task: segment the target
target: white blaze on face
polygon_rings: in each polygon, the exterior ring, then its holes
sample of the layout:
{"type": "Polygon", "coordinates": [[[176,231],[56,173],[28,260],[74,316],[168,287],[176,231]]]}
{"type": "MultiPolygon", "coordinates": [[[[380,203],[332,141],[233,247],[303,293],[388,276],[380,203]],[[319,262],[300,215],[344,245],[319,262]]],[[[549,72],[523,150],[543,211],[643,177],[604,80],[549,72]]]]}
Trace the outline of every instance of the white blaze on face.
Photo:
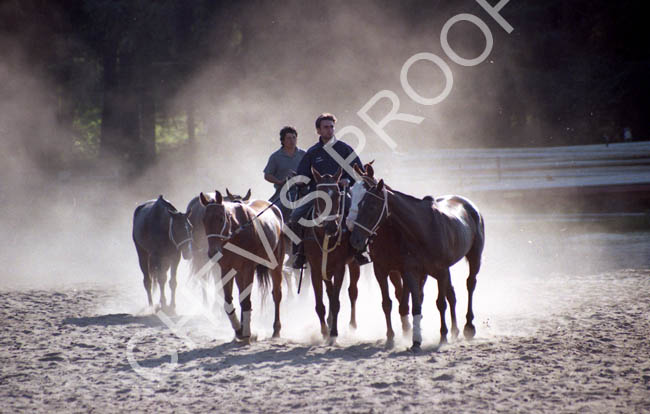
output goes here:
{"type": "Polygon", "coordinates": [[[350,188],[351,198],[351,204],[350,208],[346,222],[347,227],[351,232],[354,227],[354,221],[356,220],[358,213],[358,208],[359,204],[366,192],[363,181],[358,181],[350,188]]]}

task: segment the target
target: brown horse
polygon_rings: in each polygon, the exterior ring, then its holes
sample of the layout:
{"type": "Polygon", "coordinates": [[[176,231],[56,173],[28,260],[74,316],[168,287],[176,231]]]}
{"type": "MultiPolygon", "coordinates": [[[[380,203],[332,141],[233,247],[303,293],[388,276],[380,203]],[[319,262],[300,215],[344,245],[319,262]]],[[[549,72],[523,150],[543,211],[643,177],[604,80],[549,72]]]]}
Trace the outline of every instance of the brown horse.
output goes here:
{"type": "MultiPolygon", "coordinates": [[[[408,320],[409,305],[408,300],[411,292],[407,289],[402,289],[402,276],[404,272],[403,260],[400,255],[386,253],[398,251],[401,240],[401,234],[391,221],[387,220],[368,240],[369,250],[373,263],[375,275],[379,283],[382,293],[382,305],[386,318],[388,331],[387,336],[389,344],[394,336],[391,323],[390,316],[392,304],[388,292],[387,280],[389,276],[395,288],[395,295],[399,302],[399,309],[404,333],[411,329],[408,320]]],[[[355,165],[355,170],[361,179],[352,188],[352,199],[350,213],[348,217],[348,228],[353,229],[358,211],[358,204],[365,191],[377,184],[371,162],[365,165],[363,169],[355,165]]],[[[458,330],[455,310],[456,302],[455,292],[450,279],[446,296],[450,309],[452,323],[451,334],[455,339],[458,335],[458,330]]],[[[427,276],[426,274],[420,274],[416,277],[420,282],[420,291],[422,292],[427,276]]]]}
{"type": "MultiPolygon", "coordinates": [[[[193,229],[191,246],[192,256],[190,263],[190,275],[193,277],[200,273],[203,268],[210,261],[207,255],[208,247],[208,240],[205,236],[205,232],[203,223],[203,219],[205,208],[200,201],[200,197],[196,195],[188,204],[186,210],[186,214],[189,218],[193,229]]],[[[212,273],[211,271],[205,272],[201,276],[200,280],[194,280],[201,285],[203,304],[207,306],[208,304],[206,289],[207,284],[212,273]]],[[[245,196],[233,195],[226,187],[226,194],[225,201],[233,202],[246,203],[250,200],[251,194],[250,188],[245,196]]],[[[216,194],[212,193],[208,195],[214,199],[216,194]]]]}
{"type": "Polygon", "coordinates": [[[358,294],[357,285],[360,275],[360,267],[354,258],[354,252],[349,244],[349,232],[344,231],[345,193],[339,190],[339,183],[342,173],[341,168],[335,176],[327,174],[322,176],[312,168],[312,173],[316,183],[317,190],[326,193],[331,201],[331,208],[333,213],[325,217],[326,209],[325,199],[317,198],[311,211],[311,217],[316,225],[306,229],[304,243],[305,253],[311,269],[311,277],[316,303],[316,311],[321,324],[321,333],[325,338],[329,335],[332,344],[338,336],[338,327],[337,322],[340,305],[339,297],[347,265],[350,271],[350,284],[349,293],[351,304],[351,318],[350,325],[356,327],[355,305],[358,294]],[[325,316],[325,306],[323,302],[323,283],[325,284],[330,306],[327,322],[325,316]]]}
{"type": "Polygon", "coordinates": [[[218,262],[222,272],[222,279],[225,301],[225,309],[238,339],[250,340],[251,335],[250,326],[252,309],[250,296],[255,271],[264,292],[269,280],[269,270],[271,275],[273,299],[275,306],[275,317],[273,325],[273,337],[278,337],[281,329],[280,316],[282,269],[285,245],[283,239],[282,226],[283,222],[280,210],[267,201],[256,200],[247,204],[234,202],[225,202],[220,192],[216,191],[214,199],[201,193],[199,197],[201,203],[204,207],[203,224],[208,242],[208,257],[212,259],[219,253],[218,262]],[[236,272],[234,279],[238,286],[241,309],[241,324],[236,315],[232,300],[233,281],[230,275],[232,270],[236,272]]]}
{"type": "Polygon", "coordinates": [[[446,342],[447,328],[445,320],[446,303],[444,299],[450,284],[450,267],[464,257],[468,259],[470,271],[467,281],[468,295],[468,309],[464,335],[471,339],[475,334],[475,328],[473,324],[472,298],[476,283],[476,276],[480,268],[481,258],[485,240],[484,221],[477,209],[469,200],[458,196],[418,199],[391,189],[384,185],[384,181],[380,180],[378,184],[366,191],[362,186],[364,193],[358,207],[356,222],[350,241],[354,247],[362,247],[373,234],[385,223],[390,222],[401,234],[398,254],[403,257],[404,277],[413,297],[413,350],[419,349],[422,341],[420,328],[422,293],[421,285],[416,275],[429,274],[438,280],[438,296],[436,304],[440,312],[441,322],[441,343],[446,342]]]}

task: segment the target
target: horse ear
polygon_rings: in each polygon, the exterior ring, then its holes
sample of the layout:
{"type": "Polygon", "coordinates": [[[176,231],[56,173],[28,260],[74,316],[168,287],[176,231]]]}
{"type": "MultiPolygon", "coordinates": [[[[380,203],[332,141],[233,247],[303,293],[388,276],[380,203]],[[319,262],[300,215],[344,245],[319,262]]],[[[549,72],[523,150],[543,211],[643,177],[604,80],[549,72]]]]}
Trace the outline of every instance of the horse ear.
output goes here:
{"type": "Polygon", "coordinates": [[[374,169],[371,164],[375,161],[373,160],[372,162],[367,164],[366,167],[366,173],[369,177],[374,178],[374,169]]]}
{"type": "Polygon", "coordinates": [[[210,201],[209,197],[207,196],[202,192],[201,192],[199,196],[200,201],[202,206],[204,206],[204,207],[208,205],[210,201]]]}
{"type": "Polygon", "coordinates": [[[227,196],[228,199],[233,200],[234,198],[232,194],[230,193],[228,188],[226,188],[226,192],[227,196]]]}
{"type": "Polygon", "coordinates": [[[343,171],[341,167],[339,167],[339,168],[334,178],[335,178],[335,182],[338,182],[341,178],[343,171]]]}
{"type": "Polygon", "coordinates": [[[251,189],[248,189],[248,190],[244,198],[243,197],[243,201],[248,201],[250,199],[251,195],[251,189]]]}
{"type": "Polygon", "coordinates": [[[359,167],[358,164],[354,164],[353,169],[354,167],[355,172],[360,175],[365,175],[365,174],[364,170],[359,167]]]}
{"type": "Polygon", "coordinates": [[[223,197],[221,193],[217,190],[215,190],[215,199],[218,205],[223,203],[223,197]]]}
{"type": "Polygon", "coordinates": [[[312,167],[311,166],[311,171],[314,178],[317,183],[321,181],[322,180],[322,176],[312,167]]]}
{"type": "Polygon", "coordinates": [[[382,178],[377,185],[377,190],[381,192],[382,190],[383,192],[384,186],[384,182],[382,178]]]}

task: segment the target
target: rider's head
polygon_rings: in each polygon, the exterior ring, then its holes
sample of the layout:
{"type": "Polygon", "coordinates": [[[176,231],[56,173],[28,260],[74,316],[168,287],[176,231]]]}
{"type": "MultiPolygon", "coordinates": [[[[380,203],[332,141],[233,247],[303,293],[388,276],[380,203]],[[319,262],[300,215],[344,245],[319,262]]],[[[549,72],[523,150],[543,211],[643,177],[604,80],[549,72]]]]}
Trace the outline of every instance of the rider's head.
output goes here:
{"type": "Polygon", "coordinates": [[[336,122],[336,117],[329,113],[323,113],[316,119],[315,124],[318,135],[326,140],[328,140],[333,137],[335,129],[334,125],[336,122]]]}
{"type": "Polygon", "coordinates": [[[280,140],[282,147],[288,149],[292,149],[296,147],[297,143],[297,138],[298,134],[296,129],[291,126],[286,126],[281,129],[279,134],[280,136],[280,140]]]}

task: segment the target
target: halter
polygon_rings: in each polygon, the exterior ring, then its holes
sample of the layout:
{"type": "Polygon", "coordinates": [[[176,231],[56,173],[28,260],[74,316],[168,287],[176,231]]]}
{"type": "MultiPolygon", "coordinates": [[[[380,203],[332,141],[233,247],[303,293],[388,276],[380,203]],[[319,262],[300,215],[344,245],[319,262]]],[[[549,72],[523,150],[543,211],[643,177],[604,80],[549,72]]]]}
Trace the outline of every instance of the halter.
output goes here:
{"type": "MultiPolygon", "coordinates": [[[[227,235],[225,233],[227,225],[227,223],[230,219],[229,215],[227,214],[226,209],[224,205],[221,205],[224,211],[224,220],[223,225],[219,233],[213,233],[207,234],[207,239],[213,238],[217,238],[223,240],[227,240],[231,238],[232,237],[232,233],[227,235]]],[[[206,208],[212,206],[219,206],[219,204],[210,204],[206,206],[206,208]]]]}
{"type": "MultiPolygon", "coordinates": [[[[174,244],[177,250],[184,244],[190,242],[191,242],[192,238],[191,236],[185,239],[178,243],[175,240],[172,229],[173,223],[173,216],[170,216],[169,227],[169,237],[170,241],[174,244]]],[[[189,231],[187,222],[186,221],[185,226],[186,230],[189,235],[189,231]]]]}
{"type": "MultiPolygon", "coordinates": [[[[383,192],[384,197],[383,198],[375,194],[370,192],[366,192],[366,195],[370,195],[378,199],[382,200],[383,206],[382,204],[382,209],[376,223],[371,227],[373,228],[368,228],[361,224],[356,220],[352,220],[354,226],[358,226],[360,228],[364,231],[368,233],[369,236],[376,236],[376,231],[380,224],[383,217],[385,211],[386,213],[386,217],[390,217],[390,213],[388,209],[387,192],[384,187],[383,192]]],[[[358,213],[357,218],[358,220],[358,213]]]]}

